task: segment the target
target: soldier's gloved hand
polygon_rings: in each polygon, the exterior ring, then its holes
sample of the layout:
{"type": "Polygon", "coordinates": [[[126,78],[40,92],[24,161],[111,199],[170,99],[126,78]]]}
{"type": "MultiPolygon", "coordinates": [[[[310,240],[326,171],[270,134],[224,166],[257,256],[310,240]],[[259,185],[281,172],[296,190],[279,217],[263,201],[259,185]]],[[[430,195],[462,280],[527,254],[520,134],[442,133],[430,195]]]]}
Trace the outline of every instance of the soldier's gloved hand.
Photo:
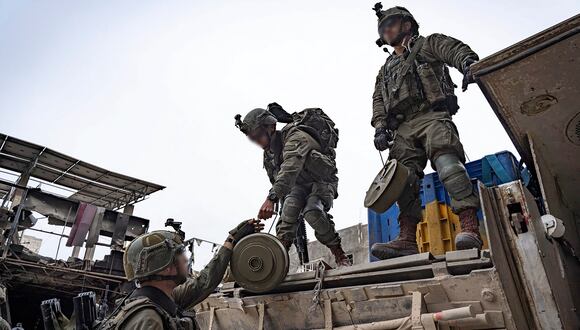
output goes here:
{"type": "Polygon", "coordinates": [[[228,233],[233,237],[235,243],[236,242],[249,235],[260,231],[264,229],[264,224],[260,220],[254,219],[249,219],[251,220],[246,220],[242,222],[228,233]]]}
{"type": "Polygon", "coordinates": [[[467,58],[469,59],[466,59],[463,65],[463,69],[464,75],[462,83],[462,90],[464,93],[467,89],[469,84],[473,83],[475,82],[470,66],[476,62],[478,62],[476,60],[472,58],[467,58]]]}
{"type": "Polygon", "coordinates": [[[385,128],[383,127],[378,127],[380,128],[376,128],[374,138],[374,144],[376,149],[380,151],[383,151],[387,149],[392,146],[393,140],[393,136],[391,132],[385,128]]]}

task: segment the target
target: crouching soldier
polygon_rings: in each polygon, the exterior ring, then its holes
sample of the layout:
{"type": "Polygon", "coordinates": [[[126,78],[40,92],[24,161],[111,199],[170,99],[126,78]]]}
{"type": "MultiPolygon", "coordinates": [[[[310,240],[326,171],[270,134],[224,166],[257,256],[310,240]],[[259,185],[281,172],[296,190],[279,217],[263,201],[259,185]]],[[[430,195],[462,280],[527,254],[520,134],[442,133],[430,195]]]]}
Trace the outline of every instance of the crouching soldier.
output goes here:
{"type": "Polygon", "coordinates": [[[378,17],[379,47],[386,44],[394,48],[394,53],[388,57],[377,76],[373,98],[373,108],[372,125],[375,129],[374,145],[380,152],[390,147],[389,158],[395,159],[409,169],[410,177],[398,203],[400,210],[400,234],[397,239],[388,243],[376,243],[371,250],[372,254],[383,259],[418,253],[416,238],[416,227],[422,216],[418,182],[429,159],[452,199],[451,204],[453,212],[459,215],[462,230],[455,238],[456,249],[481,248],[482,244],[476,214],[479,202],[464,166],[464,151],[456,128],[450,117],[458,111],[457,98],[454,94],[454,85],[449,74],[448,65],[464,73],[463,90],[473,81],[469,66],[478,60],[478,55],[465,44],[458,40],[441,34],[433,34],[426,37],[419,36],[419,25],[409,11],[401,6],[383,10],[379,2],[374,9],[378,17]]]}
{"type": "Polygon", "coordinates": [[[132,329],[136,330],[149,329],[199,329],[193,315],[186,317],[183,310],[200,302],[213,292],[221,281],[231,258],[233,247],[237,241],[248,235],[263,229],[263,224],[258,220],[249,220],[241,223],[230,232],[228,238],[215,256],[196,278],[188,278],[188,260],[185,254],[185,247],[180,236],[176,232],[164,231],[155,231],[143,235],[133,240],[126,249],[124,256],[124,268],[128,281],[137,281],[139,287],[128,296],[106,320],[102,322],[98,329],[132,329]]]}
{"type": "Polygon", "coordinates": [[[276,226],[277,236],[288,251],[296,236],[299,218],[302,214],[305,221],[314,229],[316,238],[330,249],[338,266],[351,265],[341,246],[341,240],[328,213],[337,195],[338,182],[334,149],[338,140],[338,130],[334,128],[334,124],[321,109],[309,109],[290,115],[277,104],[273,103],[268,106],[268,110],[259,108],[252,110],[241,121],[241,115],[236,115],[236,126],[253,142],[263,149],[263,164],[272,185],[272,187],[259,211],[258,219],[268,219],[272,217],[275,205],[278,201],[282,202],[281,216],[276,226]],[[277,121],[287,123],[282,130],[276,130],[277,121]]]}

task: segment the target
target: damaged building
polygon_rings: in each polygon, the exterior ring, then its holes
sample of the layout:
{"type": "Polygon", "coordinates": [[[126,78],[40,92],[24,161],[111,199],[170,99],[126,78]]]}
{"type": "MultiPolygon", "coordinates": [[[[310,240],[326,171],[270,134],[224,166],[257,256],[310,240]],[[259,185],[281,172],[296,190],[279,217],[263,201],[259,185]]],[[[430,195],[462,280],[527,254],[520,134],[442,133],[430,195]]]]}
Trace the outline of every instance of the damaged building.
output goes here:
{"type": "Polygon", "coordinates": [[[113,306],[115,298],[126,289],[122,285],[125,281],[122,259],[125,243],[146,232],[149,226],[149,220],[133,215],[134,205],[155,192],[166,188],[160,185],[110,171],[63,154],[48,148],[21,140],[4,134],[0,134],[0,165],[2,176],[0,180],[0,194],[2,201],[0,212],[0,225],[3,232],[0,243],[0,281],[6,288],[7,298],[1,309],[1,316],[13,325],[21,322],[24,328],[42,328],[41,301],[58,297],[64,315],[72,315],[72,298],[83,292],[92,291],[109,304],[101,304],[102,313],[113,306]],[[56,255],[48,256],[39,254],[41,244],[56,245],[56,255]],[[101,260],[95,260],[95,252],[98,246],[107,252],[101,260]],[[66,197],[49,191],[58,189],[69,193],[66,197]],[[51,230],[39,229],[41,223],[48,226],[51,230]],[[63,251],[72,249],[71,254],[65,255],[63,251]],[[34,236],[43,234],[44,241],[34,236]]]}

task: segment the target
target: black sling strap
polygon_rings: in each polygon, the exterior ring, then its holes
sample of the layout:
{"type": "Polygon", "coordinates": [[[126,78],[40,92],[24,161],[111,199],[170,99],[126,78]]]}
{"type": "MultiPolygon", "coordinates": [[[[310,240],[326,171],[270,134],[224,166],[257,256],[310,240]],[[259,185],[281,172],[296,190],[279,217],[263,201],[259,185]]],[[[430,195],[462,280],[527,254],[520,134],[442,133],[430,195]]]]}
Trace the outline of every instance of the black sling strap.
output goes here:
{"type": "Polygon", "coordinates": [[[149,299],[173,317],[183,317],[180,309],[164,292],[157,288],[150,286],[144,286],[137,289],[132,293],[130,299],[134,298],[145,297],[149,299]]]}
{"type": "Polygon", "coordinates": [[[401,72],[397,78],[397,82],[396,82],[394,91],[396,94],[400,88],[402,84],[403,79],[406,75],[411,67],[413,66],[415,59],[425,40],[425,38],[421,37],[414,43],[414,44],[408,57],[407,57],[401,72]]]}
{"type": "Polygon", "coordinates": [[[392,98],[387,95],[389,95],[397,93],[402,85],[403,79],[406,75],[408,71],[413,65],[415,59],[419,51],[422,47],[425,40],[425,37],[419,37],[415,42],[412,47],[411,52],[406,59],[401,72],[398,76],[396,81],[394,91],[387,91],[387,85],[386,87],[387,77],[387,65],[389,57],[387,59],[383,68],[382,80],[381,93],[383,102],[388,101],[384,103],[385,111],[388,115],[392,98]]]}

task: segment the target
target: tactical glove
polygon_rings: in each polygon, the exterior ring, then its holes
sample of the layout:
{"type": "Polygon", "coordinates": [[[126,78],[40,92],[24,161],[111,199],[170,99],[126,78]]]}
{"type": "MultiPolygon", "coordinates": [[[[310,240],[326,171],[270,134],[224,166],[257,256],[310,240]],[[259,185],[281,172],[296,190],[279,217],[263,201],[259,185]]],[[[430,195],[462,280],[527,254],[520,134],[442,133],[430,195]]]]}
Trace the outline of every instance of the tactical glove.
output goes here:
{"type": "Polygon", "coordinates": [[[233,237],[235,243],[243,238],[260,230],[263,228],[263,224],[261,224],[259,220],[252,219],[246,220],[242,222],[228,233],[233,237]]]}
{"type": "Polygon", "coordinates": [[[476,62],[477,62],[477,60],[472,58],[467,58],[464,63],[463,66],[463,71],[464,75],[462,83],[462,90],[464,93],[467,89],[469,84],[473,83],[475,82],[470,66],[476,62]]]}
{"type": "Polygon", "coordinates": [[[392,146],[393,142],[393,136],[391,131],[383,127],[376,128],[376,129],[374,137],[374,144],[376,149],[380,151],[383,151],[387,149],[392,146]]]}

